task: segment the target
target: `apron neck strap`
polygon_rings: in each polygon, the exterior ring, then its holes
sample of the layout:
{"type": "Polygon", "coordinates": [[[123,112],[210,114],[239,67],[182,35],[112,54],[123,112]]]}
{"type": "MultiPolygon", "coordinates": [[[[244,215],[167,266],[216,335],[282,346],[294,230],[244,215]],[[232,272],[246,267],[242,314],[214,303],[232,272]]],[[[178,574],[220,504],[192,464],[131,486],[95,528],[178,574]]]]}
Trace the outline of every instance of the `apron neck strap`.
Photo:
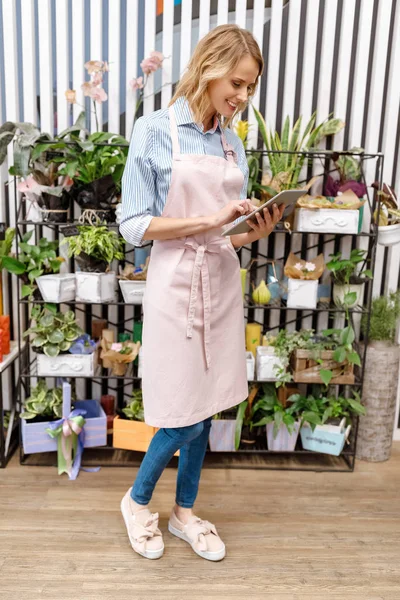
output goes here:
{"type": "Polygon", "coordinates": [[[170,124],[172,143],[173,150],[173,154],[180,154],[180,149],[178,137],[178,130],[173,105],[169,106],[169,112],[170,124]]]}

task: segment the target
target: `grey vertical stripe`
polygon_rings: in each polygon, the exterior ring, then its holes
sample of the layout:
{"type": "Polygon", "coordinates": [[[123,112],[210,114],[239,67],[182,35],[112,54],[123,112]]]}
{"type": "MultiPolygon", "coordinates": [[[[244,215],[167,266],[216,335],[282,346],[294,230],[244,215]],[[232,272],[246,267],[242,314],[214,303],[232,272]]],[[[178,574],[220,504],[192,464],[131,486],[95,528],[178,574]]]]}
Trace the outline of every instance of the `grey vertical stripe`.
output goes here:
{"type": "Polygon", "coordinates": [[[279,63],[278,91],[276,121],[276,131],[280,132],[282,128],[282,124],[287,116],[282,114],[284,92],[285,74],[286,58],[287,44],[288,24],[290,5],[290,3],[283,8],[282,21],[281,38],[279,63]]]}

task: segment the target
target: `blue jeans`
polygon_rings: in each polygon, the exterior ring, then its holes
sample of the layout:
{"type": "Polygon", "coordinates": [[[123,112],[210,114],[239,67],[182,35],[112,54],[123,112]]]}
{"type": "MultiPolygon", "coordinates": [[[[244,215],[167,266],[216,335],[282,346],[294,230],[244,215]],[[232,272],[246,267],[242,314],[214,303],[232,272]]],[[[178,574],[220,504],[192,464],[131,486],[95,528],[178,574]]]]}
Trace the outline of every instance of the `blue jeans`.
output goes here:
{"type": "Polygon", "coordinates": [[[180,449],[177,479],[176,496],[175,501],[180,507],[192,508],[197,496],[202,466],[207,446],[212,416],[201,422],[186,427],[170,428],[160,428],[155,434],[143,459],[131,492],[132,499],[139,504],[146,505],[150,502],[155,486],[163,471],[176,451],[180,449]]]}

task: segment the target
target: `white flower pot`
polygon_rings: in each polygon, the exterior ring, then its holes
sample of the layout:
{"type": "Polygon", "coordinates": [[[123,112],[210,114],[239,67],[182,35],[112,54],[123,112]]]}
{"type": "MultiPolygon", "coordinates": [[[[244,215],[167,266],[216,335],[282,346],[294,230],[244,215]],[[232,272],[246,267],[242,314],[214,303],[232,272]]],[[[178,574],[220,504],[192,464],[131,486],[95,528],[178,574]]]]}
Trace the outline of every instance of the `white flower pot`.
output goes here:
{"type": "Polygon", "coordinates": [[[121,280],[120,278],[119,283],[124,300],[125,303],[130,304],[140,304],[142,303],[146,285],[146,280],[121,280]]]}
{"type": "Polygon", "coordinates": [[[299,432],[299,422],[295,422],[293,426],[293,431],[291,435],[287,428],[284,424],[281,425],[275,438],[273,434],[274,423],[269,423],[266,425],[267,433],[267,439],[268,449],[272,451],[293,451],[295,448],[299,432]]]}
{"type": "Polygon", "coordinates": [[[255,359],[253,353],[247,350],[246,355],[246,360],[247,376],[247,380],[252,382],[255,378],[255,359]]]}
{"type": "Polygon", "coordinates": [[[400,243],[400,223],[392,225],[384,226],[378,226],[378,243],[384,246],[389,246],[394,245],[400,243]]]}
{"type": "Polygon", "coordinates": [[[230,419],[213,419],[211,423],[211,428],[209,438],[210,450],[213,452],[223,451],[224,452],[235,452],[235,440],[236,420],[230,419]]]}
{"type": "Polygon", "coordinates": [[[96,350],[91,354],[69,354],[71,353],[60,354],[55,357],[49,357],[44,354],[37,354],[37,376],[77,377],[75,376],[93,377],[97,368],[98,356],[98,351],[96,350]]]}
{"type": "Polygon", "coordinates": [[[103,303],[115,301],[116,297],[115,286],[116,288],[116,276],[114,272],[106,273],[94,273],[80,271],[76,273],[76,301],[88,303],[103,303]]]}
{"type": "Polygon", "coordinates": [[[315,233],[331,233],[354,234],[358,234],[359,218],[359,210],[341,209],[315,209],[297,208],[295,215],[295,231],[315,233]]]}
{"type": "Polygon", "coordinates": [[[68,274],[55,274],[43,275],[37,278],[35,278],[44,301],[48,302],[57,303],[75,300],[76,284],[75,274],[68,274]]]}
{"type": "Polygon", "coordinates": [[[360,284],[356,284],[344,285],[333,284],[333,300],[335,305],[339,307],[344,305],[345,294],[355,292],[357,295],[355,302],[347,305],[351,308],[356,306],[360,306],[363,304],[364,288],[364,283],[360,284]]]}
{"type": "Polygon", "coordinates": [[[315,309],[317,305],[318,285],[318,280],[306,280],[294,279],[288,278],[288,286],[287,307],[295,309],[315,309]]]}
{"type": "Polygon", "coordinates": [[[328,424],[322,425],[317,425],[313,431],[308,423],[304,423],[300,431],[302,445],[304,450],[309,450],[337,456],[339,456],[343,449],[345,442],[348,438],[351,428],[351,424],[346,428],[346,420],[344,417],[338,426],[328,424]]]}
{"type": "Polygon", "coordinates": [[[256,350],[256,365],[257,381],[276,381],[278,377],[278,368],[284,368],[282,361],[276,356],[274,347],[268,346],[258,346],[256,350]]]}

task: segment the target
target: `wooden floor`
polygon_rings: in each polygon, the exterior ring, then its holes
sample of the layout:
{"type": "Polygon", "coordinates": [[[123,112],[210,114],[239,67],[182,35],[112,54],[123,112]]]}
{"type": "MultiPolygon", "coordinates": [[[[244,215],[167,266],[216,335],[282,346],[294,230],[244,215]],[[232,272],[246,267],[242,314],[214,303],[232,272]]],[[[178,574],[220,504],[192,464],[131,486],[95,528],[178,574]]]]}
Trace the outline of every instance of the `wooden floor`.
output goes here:
{"type": "Polygon", "coordinates": [[[130,547],[119,507],[121,498],[134,479],[137,468],[103,468],[97,473],[81,472],[76,482],[70,482],[66,475],[59,477],[53,467],[20,466],[16,455],[5,470],[0,471],[0,599],[15,600],[221,600],[323,600],[327,599],[362,600],[400,600],[400,442],[394,446],[391,461],[376,464],[357,461],[354,473],[327,473],[222,469],[204,469],[196,510],[198,515],[215,523],[227,546],[227,556],[223,562],[213,564],[197,557],[186,543],[173,537],[166,531],[169,512],[174,500],[175,469],[167,469],[160,480],[150,508],[160,513],[160,526],[165,535],[165,554],[159,561],[149,561],[135,554],[130,547]]]}

